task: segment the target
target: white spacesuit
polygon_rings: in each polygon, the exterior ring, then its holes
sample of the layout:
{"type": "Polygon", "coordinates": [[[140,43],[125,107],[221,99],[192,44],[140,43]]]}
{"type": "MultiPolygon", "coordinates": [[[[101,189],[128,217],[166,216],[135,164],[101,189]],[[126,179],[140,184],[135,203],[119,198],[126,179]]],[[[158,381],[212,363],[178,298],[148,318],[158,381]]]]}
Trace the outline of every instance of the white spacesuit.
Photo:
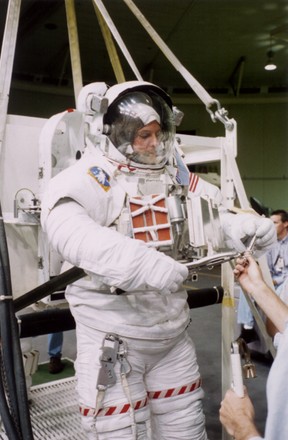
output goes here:
{"type": "MultiPolygon", "coordinates": [[[[201,401],[203,394],[194,346],[186,330],[190,320],[185,291],[182,286],[188,275],[187,267],[179,262],[187,252],[185,216],[185,205],[192,193],[219,197],[219,192],[215,187],[197,179],[189,172],[176,149],[174,141],[175,127],[171,100],[165,92],[153,84],[134,81],[110,87],[100,83],[98,95],[91,85],[85,87],[79,96],[78,110],[85,113],[86,133],[86,149],[80,160],[53,178],[42,200],[42,225],[53,248],[68,262],[84,269],[88,276],[67,287],[66,296],[76,322],[77,342],[77,388],[84,430],[89,440],[116,439],[147,439],[162,440],[173,438],[203,440],[207,439],[201,401]]],[[[222,212],[222,218],[226,242],[233,246],[234,240],[245,249],[239,238],[257,233],[259,247],[269,246],[274,239],[275,229],[269,220],[247,215],[235,215],[222,212]]]]}

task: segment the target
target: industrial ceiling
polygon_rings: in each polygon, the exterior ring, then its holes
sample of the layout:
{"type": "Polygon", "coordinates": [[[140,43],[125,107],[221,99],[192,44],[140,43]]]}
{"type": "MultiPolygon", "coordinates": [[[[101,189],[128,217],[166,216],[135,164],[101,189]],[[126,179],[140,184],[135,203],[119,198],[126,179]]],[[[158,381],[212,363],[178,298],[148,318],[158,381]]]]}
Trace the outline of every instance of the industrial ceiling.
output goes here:
{"type": "MultiPolygon", "coordinates": [[[[247,94],[286,94],[288,89],[288,1],[281,0],[134,0],[135,4],[179,61],[207,90],[214,94],[228,94],[236,96],[247,94]],[[272,50],[277,69],[273,71],[264,70],[268,50],[272,50]]],[[[40,90],[49,90],[73,93],[73,84],[65,5],[65,0],[22,0],[12,80],[12,87],[40,90]]],[[[143,78],[156,83],[174,94],[181,93],[188,94],[192,93],[190,87],[178,71],[174,68],[134,16],[123,0],[102,0],[105,7],[143,78]]],[[[92,0],[75,0],[75,6],[80,52],[83,83],[102,81],[112,85],[116,82],[92,0]]],[[[117,51],[127,80],[137,79],[118,46],[117,51]]],[[[3,36],[8,0],[0,0],[0,42],[3,36]]]]}

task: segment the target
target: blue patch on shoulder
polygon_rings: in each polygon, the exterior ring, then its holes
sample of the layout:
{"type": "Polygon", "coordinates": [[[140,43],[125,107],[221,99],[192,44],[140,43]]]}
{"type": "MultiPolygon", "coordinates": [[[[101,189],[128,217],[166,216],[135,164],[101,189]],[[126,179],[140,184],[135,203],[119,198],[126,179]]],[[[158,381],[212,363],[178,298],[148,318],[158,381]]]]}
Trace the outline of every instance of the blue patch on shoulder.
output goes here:
{"type": "Polygon", "coordinates": [[[88,173],[92,178],[94,178],[106,192],[110,190],[111,189],[110,182],[110,176],[107,174],[108,173],[101,168],[96,166],[92,166],[94,167],[89,168],[88,173]]]}

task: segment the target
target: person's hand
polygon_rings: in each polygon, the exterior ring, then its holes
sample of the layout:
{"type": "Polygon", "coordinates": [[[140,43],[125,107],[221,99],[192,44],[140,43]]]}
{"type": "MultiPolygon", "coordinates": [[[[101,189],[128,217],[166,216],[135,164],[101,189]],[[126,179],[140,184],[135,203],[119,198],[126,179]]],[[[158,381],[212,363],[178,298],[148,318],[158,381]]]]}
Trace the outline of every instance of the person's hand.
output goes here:
{"type": "Polygon", "coordinates": [[[225,396],[222,402],[219,412],[220,417],[220,421],[223,425],[227,431],[229,435],[233,436],[236,440],[238,439],[245,440],[255,436],[259,435],[254,423],[254,419],[255,415],[254,408],[245,388],[244,397],[238,397],[235,392],[231,389],[227,391],[225,396]]]}
{"type": "Polygon", "coordinates": [[[234,274],[236,279],[244,290],[249,293],[253,293],[256,287],[258,287],[264,283],[262,273],[259,266],[255,260],[248,251],[243,257],[237,258],[236,263],[234,270],[234,274]]]}

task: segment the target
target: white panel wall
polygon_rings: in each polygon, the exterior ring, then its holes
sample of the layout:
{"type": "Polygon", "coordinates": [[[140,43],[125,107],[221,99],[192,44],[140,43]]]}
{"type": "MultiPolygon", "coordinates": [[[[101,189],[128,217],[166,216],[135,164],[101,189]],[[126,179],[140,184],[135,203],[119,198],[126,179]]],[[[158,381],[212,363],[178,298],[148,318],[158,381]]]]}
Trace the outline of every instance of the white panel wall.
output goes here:
{"type": "Polygon", "coordinates": [[[16,193],[23,188],[31,190],[37,197],[38,193],[38,140],[41,129],[45,121],[45,119],[9,115],[7,121],[6,131],[2,150],[0,168],[0,191],[1,203],[5,224],[11,270],[12,287],[15,298],[24,293],[25,293],[38,285],[38,225],[21,224],[21,222],[13,219],[14,200],[16,193]]]}

